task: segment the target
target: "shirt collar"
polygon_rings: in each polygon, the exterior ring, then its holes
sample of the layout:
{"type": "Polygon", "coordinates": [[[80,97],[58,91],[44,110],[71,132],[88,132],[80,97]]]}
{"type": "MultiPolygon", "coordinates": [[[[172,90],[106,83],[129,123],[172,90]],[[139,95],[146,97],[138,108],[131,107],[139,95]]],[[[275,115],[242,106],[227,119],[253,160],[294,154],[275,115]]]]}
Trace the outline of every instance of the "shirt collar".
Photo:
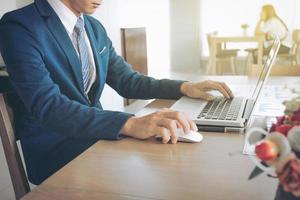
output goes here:
{"type": "MultiPolygon", "coordinates": [[[[48,0],[49,3],[56,13],[60,19],[68,33],[68,34],[72,34],[75,26],[77,22],[78,18],[65,4],[60,1],[62,0],[48,0]]],[[[83,16],[81,13],[80,17],[80,19],[81,17],[84,23],[84,20],[83,16]]]]}

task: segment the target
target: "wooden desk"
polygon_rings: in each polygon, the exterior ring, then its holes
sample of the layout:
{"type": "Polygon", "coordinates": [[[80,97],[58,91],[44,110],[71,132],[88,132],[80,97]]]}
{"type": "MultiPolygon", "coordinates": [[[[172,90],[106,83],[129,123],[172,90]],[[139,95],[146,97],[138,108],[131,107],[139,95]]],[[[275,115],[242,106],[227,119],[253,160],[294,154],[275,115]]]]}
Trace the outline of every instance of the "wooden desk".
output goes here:
{"type": "MultiPolygon", "coordinates": [[[[125,199],[159,199],[190,200],[194,199],[211,200],[231,200],[235,199],[252,200],[265,200],[274,198],[278,180],[263,175],[251,181],[246,180],[254,166],[249,158],[240,154],[243,147],[244,139],[244,134],[207,133],[203,133],[204,137],[203,143],[191,144],[183,143],[163,145],[154,139],[143,141],[128,138],[120,141],[100,141],[94,145],[47,180],[23,198],[23,200],[39,200],[96,199],[114,200],[125,199]]],[[[164,100],[155,100],[142,111],[146,113],[157,109],[171,106],[174,101],[164,100]]],[[[287,78],[275,77],[270,79],[269,83],[274,84],[285,82],[295,82],[298,78],[287,78]]],[[[245,83],[250,80],[245,77],[222,77],[222,81],[230,80],[234,83],[245,83]]],[[[214,80],[219,77],[210,77],[214,80]]]]}
{"type": "Polygon", "coordinates": [[[257,62],[259,67],[262,66],[263,55],[263,51],[264,37],[260,36],[243,36],[229,37],[211,36],[211,43],[210,54],[208,63],[207,74],[214,75],[218,74],[217,73],[216,68],[216,60],[217,48],[217,44],[224,43],[229,43],[229,42],[233,43],[250,42],[254,42],[258,43],[258,62],[257,62]]]}
{"type": "Polygon", "coordinates": [[[154,140],[144,141],[139,141],[132,139],[128,139],[117,142],[103,141],[97,143],[41,185],[36,188],[23,199],[27,200],[32,199],[40,200],[45,199],[49,200],[58,199],[64,200],[69,199],[175,199],[181,200],[185,199],[222,200],[240,199],[247,200],[258,200],[273,199],[276,191],[276,181],[272,179],[262,176],[250,182],[246,180],[253,167],[252,163],[247,157],[240,155],[229,156],[230,153],[239,152],[243,146],[243,136],[239,135],[235,135],[211,133],[205,133],[202,144],[187,144],[181,143],[174,145],[162,145],[158,142],[154,140]]]}

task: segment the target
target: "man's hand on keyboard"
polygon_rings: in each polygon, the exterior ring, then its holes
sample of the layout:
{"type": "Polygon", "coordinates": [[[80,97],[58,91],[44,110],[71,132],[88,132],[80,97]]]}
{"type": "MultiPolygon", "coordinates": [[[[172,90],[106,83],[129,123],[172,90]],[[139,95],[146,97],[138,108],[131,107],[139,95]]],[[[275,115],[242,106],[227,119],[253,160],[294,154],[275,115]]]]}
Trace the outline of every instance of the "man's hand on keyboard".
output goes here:
{"type": "Polygon", "coordinates": [[[224,97],[228,99],[233,98],[234,96],[232,92],[228,86],[224,83],[222,82],[212,81],[208,80],[208,81],[199,82],[199,83],[186,82],[182,84],[180,89],[183,95],[193,98],[198,98],[203,99],[208,101],[212,101],[214,98],[214,96],[208,93],[209,91],[216,90],[223,94],[224,97]]]}

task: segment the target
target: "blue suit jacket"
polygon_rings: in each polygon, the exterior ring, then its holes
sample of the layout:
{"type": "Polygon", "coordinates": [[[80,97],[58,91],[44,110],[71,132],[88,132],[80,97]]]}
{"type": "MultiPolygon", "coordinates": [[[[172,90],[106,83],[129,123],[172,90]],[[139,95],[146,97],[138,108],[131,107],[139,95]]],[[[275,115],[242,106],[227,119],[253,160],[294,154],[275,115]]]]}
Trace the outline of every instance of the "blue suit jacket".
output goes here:
{"type": "Polygon", "coordinates": [[[59,18],[46,0],[36,0],[35,2],[21,9],[5,14],[0,22],[0,46],[1,52],[7,66],[11,82],[21,102],[16,120],[16,130],[21,142],[29,179],[33,183],[38,184],[76,156],[94,142],[100,139],[119,139],[122,126],[131,115],[123,112],[106,111],[102,109],[99,99],[105,83],[109,85],[124,97],[145,99],[154,98],[165,98],[172,99],[179,98],[181,81],[157,80],[132,71],[130,66],[121,57],[117,55],[105,30],[99,21],[89,16],[85,16],[85,26],[93,51],[97,72],[97,79],[90,93],[90,104],[84,93],[80,61],[65,29],[59,18]]]}

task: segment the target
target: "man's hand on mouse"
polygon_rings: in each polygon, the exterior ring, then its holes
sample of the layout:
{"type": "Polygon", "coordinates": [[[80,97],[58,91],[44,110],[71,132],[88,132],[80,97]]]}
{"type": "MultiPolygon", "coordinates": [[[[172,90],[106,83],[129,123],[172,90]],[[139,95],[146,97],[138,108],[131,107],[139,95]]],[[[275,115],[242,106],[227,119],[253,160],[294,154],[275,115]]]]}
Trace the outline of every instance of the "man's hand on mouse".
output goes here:
{"type": "MultiPolygon", "coordinates": [[[[122,128],[120,132],[124,135],[139,139],[146,139],[158,135],[162,135],[162,140],[164,144],[170,141],[173,143],[177,143],[178,137],[177,129],[182,128],[185,133],[188,133],[190,130],[197,131],[197,126],[190,117],[186,114],[181,112],[173,111],[169,109],[164,109],[164,110],[151,114],[141,117],[135,117],[129,118],[122,128]]],[[[180,89],[183,95],[193,98],[197,98],[202,99],[209,101],[213,100],[215,98],[210,94],[206,92],[216,90],[223,94],[224,98],[233,98],[233,94],[229,88],[225,83],[214,81],[206,81],[198,83],[186,82],[182,84],[180,89]]]]}
{"type": "Polygon", "coordinates": [[[207,80],[209,81],[198,82],[200,83],[185,82],[182,84],[180,89],[183,95],[193,98],[197,98],[202,99],[209,101],[212,101],[214,98],[214,96],[208,93],[209,91],[216,90],[220,92],[225,98],[230,99],[228,98],[233,98],[234,96],[232,92],[228,86],[224,83],[223,82],[211,81],[207,80]]]}
{"type": "Polygon", "coordinates": [[[129,118],[123,127],[120,132],[124,135],[139,139],[145,139],[149,138],[153,136],[160,135],[162,136],[162,142],[165,144],[170,141],[173,143],[177,143],[178,137],[177,129],[182,128],[186,134],[191,130],[197,131],[197,126],[187,114],[181,112],[173,111],[168,109],[164,109],[161,111],[141,117],[135,117],[129,118]]]}

